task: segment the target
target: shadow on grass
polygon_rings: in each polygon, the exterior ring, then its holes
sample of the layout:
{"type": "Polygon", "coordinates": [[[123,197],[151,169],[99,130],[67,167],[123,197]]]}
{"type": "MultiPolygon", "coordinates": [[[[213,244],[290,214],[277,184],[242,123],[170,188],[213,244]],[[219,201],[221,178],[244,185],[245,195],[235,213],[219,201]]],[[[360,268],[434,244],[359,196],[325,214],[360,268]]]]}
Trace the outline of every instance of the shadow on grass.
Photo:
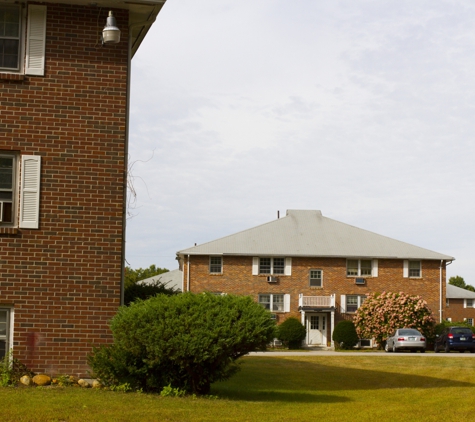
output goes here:
{"type": "Polygon", "coordinates": [[[457,380],[458,373],[464,374],[463,368],[437,366],[437,363],[427,360],[423,364],[409,361],[399,362],[385,360],[377,362],[370,358],[355,365],[355,361],[350,357],[336,365],[332,365],[330,359],[323,363],[319,360],[304,358],[276,357],[268,358],[260,357],[258,358],[246,358],[240,372],[230,380],[212,385],[212,394],[232,400],[297,402],[319,402],[326,403],[351,401],[346,397],[330,395],[334,391],[400,389],[426,389],[456,387],[475,387],[475,383],[457,380]]]}

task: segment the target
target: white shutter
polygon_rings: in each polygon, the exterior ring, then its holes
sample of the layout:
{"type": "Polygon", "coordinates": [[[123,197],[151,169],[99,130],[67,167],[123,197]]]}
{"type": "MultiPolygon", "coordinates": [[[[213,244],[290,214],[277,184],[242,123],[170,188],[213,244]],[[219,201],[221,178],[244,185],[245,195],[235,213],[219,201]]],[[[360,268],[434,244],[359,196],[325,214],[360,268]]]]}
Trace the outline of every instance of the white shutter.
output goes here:
{"type": "Polygon", "coordinates": [[[341,314],[346,313],[346,295],[341,295],[340,303],[341,309],[341,314]]]}
{"type": "Polygon", "coordinates": [[[409,277],[409,262],[408,260],[404,260],[403,263],[403,277],[405,278],[409,277]]]}
{"type": "Polygon", "coordinates": [[[468,300],[464,299],[464,308],[467,308],[467,301],[468,300]]]}
{"type": "Polygon", "coordinates": [[[37,229],[39,226],[39,212],[40,190],[40,181],[41,157],[37,156],[23,155],[21,158],[21,174],[20,197],[20,228],[24,228],[37,229]]]}
{"type": "Polygon", "coordinates": [[[284,294],[284,312],[290,312],[290,294],[284,294]]]}
{"type": "Polygon", "coordinates": [[[25,74],[42,76],[44,75],[45,59],[46,24],[46,6],[38,5],[28,5],[28,12],[27,39],[26,53],[25,74]]]}
{"type": "Polygon", "coordinates": [[[373,259],[372,262],[372,277],[378,277],[378,261],[377,259],[373,259]]]}
{"type": "Polygon", "coordinates": [[[252,262],[252,275],[258,275],[259,267],[259,258],[257,257],[253,257],[252,262]]]}
{"type": "Polygon", "coordinates": [[[285,266],[284,273],[286,276],[290,276],[291,274],[292,258],[288,257],[290,258],[285,258],[285,266]]]}

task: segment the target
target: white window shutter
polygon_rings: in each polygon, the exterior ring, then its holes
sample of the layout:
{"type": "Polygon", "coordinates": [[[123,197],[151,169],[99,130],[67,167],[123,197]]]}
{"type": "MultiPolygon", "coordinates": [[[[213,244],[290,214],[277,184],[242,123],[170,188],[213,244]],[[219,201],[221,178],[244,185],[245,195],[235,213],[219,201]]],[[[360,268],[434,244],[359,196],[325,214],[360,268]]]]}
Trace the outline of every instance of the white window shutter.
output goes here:
{"type": "Polygon", "coordinates": [[[378,261],[377,259],[373,259],[372,262],[372,277],[378,277],[378,261]]]}
{"type": "Polygon", "coordinates": [[[39,225],[39,213],[40,191],[41,156],[37,156],[23,155],[21,158],[21,174],[20,197],[20,228],[38,229],[39,225]]]}
{"type": "Polygon", "coordinates": [[[290,276],[291,275],[292,263],[292,258],[288,257],[289,258],[285,258],[285,266],[284,273],[286,276],[290,276]]]}
{"type": "Polygon", "coordinates": [[[252,275],[258,275],[259,269],[259,258],[257,257],[253,257],[252,262],[252,275]]]}
{"type": "Polygon", "coordinates": [[[464,308],[467,308],[467,301],[468,300],[464,299],[464,308]]]}
{"type": "Polygon", "coordinates": [[[341,311],[342,314],[346,313],[346,295],[341,295],[340,303],[341,311]]]}
{"type": "Polygon", "coordinates": [[[409,277],[409,262],[408,260],[404,260],[403,263],[403,277],[405,278],[409,277]]]}
{"type": "Polygon", "coordinates": [[[284,294],[284,312],[290,312],[290,294],[284,294]]]}
{"type": "Polygon", "coordinates": [[[27,43],[26,50],[26,55],[25,74],[42,76],[44,75],[45,61],[46,24],[46,6],[38,5],[29,5],[28,8],[27,43]]]}

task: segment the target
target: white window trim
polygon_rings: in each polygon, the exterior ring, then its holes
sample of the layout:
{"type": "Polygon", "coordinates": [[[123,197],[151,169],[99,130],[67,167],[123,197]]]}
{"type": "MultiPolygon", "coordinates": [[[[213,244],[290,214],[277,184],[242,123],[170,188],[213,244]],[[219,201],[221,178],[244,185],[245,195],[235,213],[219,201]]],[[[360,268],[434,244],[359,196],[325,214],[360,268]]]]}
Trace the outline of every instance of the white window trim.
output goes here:
{"type": "MultiPolygon", "coordinates": [[[[274,274],[273,269],[273,259],[276,258],[283,258],[281,257],[263,256],[261,257],[253,257],[252,262],[252,275],[274,275],[274,274]],[[259,273],[259,268],[260,258],[270,258],[271,260],[271,270],[270,274],[259,273]]],[[[287,257],[285,258],[284,259],[284,273],[282,274],[275,274],[275,275],[280,276],[290,276],[292,272],[292,259],[291,257],[287,257]]]]}
{"type": "Polygon", "coordinates": [[[346,277],[350,278],[355,277],[378,277],[378,261],[377,259],[357,258],[347,258],[346,263],[346,277]],[[358,261],[358,266],[357,275],[349,275],[348,272],[348,261],[351,260],[358,261]],[[366,274],[364,275],[361,274],[361,262],[362,260],[367,261],[371,261],[371,275],[366,274]]]}
{"type": "Polygon", "coordinates": [[[464,299],[464,308],[468,308],[471,309],[475,308],[475,299],[464,299]],[[472,306],[468,306],[468,300],[471,300],[472,302],[472,306]]]}
{"type": "Polygon", "coordinates": [[[347,312],[347,296],[356,296],[357,298],[357,310],[361,306],[364,301],[365,297],[365,295],[351,294],[346,295],[346,294],[340,296],[340,311],[343,315],[345,313],[349,313],[353,314],[355,312],[347,312]]]}
{"type": "Polygon", "coordinates": [[[422,278],[422,262],[421,260],[413,259],[411,260],[404,260],[403,263],[403,278],[416,278],[414,279],[422,278]],[[419,276],[409,276],[409,262],[411,261],[415,261],[419,262],[420,266],[419,272],[419,276]]]}
{"type": "Polygon", "coordinates": [[[290,311],[290,294],[274,293],[259,293],[258,296],[258,302],[260,305],[259,297],[262,295],[266,295],[270,296],[270,307],[269,311],[273,313],[291,312],[290,311]],[[273,297],[277,295],[278,296],[282,296],[283,294],[283,305],[284,309],[283,311],[275,310],[273,308],[273,297]]]}
{"type": "MultiPolygon", "coordinates": [[[[14,315],[14,311],[12,308],[4,307],[0,307],[0,310],[5,311],[7,311],[7,325],[6,327],[7,331],[5,341],[6,339],[6,346],[5,353],[8,354],[13,348],[13,339],[14,315]]],[[[3,357],[4,356],[0,356],[0,361],[3,357]]]]}
{"type": "Polygon", "coordinates": [[[323,271],[324,270],[320,269],[313,268],[309,270],[309,287],[312,288],[323,288],[323,271]],[[320,286],[312,286],[311,284],[311,280],[318,280],[316,279],[312,279],[311,276],[311,272],[313,271],[319,271],[320,273],[320,286]]]}
{"type": "Polygon", "coordinates": [[[220,256],[213,255],[209,257],[209,273],[212,274],[222,274],[223,272],[223,258],[224,257],[220,256]],[[219,272],[213,271],[211,271],[211,267],[213,266],[217,266],[219,264],[212,264],[211,262],[214,257],[214,259],[219,258],[220,260],[220,270],[219,272]]]}
{"type": "Polygon", "coordinates": [[[472,318],[464,318],[464,322],[465,322],[471,325],[472,327],[474,323],[474,319],[472,318]]]}

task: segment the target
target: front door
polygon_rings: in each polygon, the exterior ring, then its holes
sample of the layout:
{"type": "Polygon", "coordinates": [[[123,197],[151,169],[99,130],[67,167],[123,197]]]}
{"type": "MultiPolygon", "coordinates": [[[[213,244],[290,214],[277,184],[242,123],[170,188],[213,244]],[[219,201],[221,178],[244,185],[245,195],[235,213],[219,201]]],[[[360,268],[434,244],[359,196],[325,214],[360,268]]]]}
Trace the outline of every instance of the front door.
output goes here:
{"type": "Polygon", "coordinates": [[[326,314],[307,314],[307,345],[325,345],[325,347],[327,343],[326,336],[326,327],[327,321],[326,314]]]}

